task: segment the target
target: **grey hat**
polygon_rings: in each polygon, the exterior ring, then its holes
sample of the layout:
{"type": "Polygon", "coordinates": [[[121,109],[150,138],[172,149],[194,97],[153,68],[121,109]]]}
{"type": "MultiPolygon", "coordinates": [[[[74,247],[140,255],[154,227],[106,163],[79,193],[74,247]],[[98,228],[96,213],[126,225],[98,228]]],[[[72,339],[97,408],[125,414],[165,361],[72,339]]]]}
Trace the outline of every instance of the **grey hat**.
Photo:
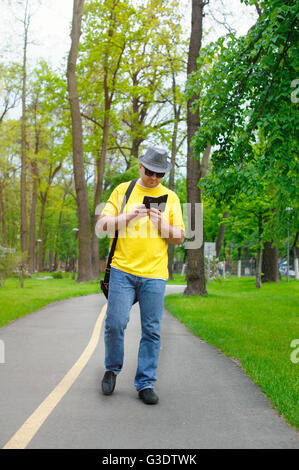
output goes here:
{"type": "Polygon", "coordinates": [[[167,161],[167,153],[165,149],[159,148],[149,147],[145,154],[139,157],[139,161],[144,167],[154,172],[163,173],[168,172],[172,168],[172,164],[167,161]]]}

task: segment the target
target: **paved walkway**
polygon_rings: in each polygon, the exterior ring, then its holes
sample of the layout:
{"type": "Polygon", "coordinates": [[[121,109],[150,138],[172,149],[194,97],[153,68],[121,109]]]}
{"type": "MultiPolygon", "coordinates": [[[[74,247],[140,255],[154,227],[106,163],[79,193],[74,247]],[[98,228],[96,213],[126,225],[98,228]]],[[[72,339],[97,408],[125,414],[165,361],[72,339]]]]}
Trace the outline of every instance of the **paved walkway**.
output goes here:
{"type": "MultiPolygon", "coordinates": [[[[115,393],[108,398],[100,393],[100,384],[103,373],[104,346],[103,342],[104,312],[98,317],[106,302],[103,295],[92,295],[54,303],[37,312],[20,319],[0,329],[0,338],[5,344],[5,363],[0,365],[0,448],[6,446],[39,449],[127,449],[284,448],[299,448],[298,435],[276,412],[262,393],[233,361],[223,355],[216,349],[193,335],[165,310],[162,331],[162,345],[156,390],[161,399],[157,406],[145,406],[138,398],[133,383],[137,362],[137,355],[140,331],[139,310],[138,304],[133,307],[129,324],[126,332],[125,363],[123,371],[118,377],[115,393]]],[[[167,286],[167,292],[182,291],[181,286],[167,286]]]]}

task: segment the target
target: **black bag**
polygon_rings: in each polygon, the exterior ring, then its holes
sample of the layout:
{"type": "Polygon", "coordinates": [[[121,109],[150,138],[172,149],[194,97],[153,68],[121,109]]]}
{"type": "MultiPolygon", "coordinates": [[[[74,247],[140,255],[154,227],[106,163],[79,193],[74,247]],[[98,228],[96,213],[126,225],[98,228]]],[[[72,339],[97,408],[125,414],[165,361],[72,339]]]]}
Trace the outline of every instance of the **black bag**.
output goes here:
{"type": "MultiPolygon", "coordinates": [[[[118,230],[117,230],[111,246],[111,250],[110,250],[106,267],[105,272],[104,280],[100,281],[101,288],[106,298],[108,299],[109,284],[111,265],[112,259],[114,255],[116,245],[118,237],[118,230]]],[[[131,181],[128,187],[123,200],[120,212],[120,215],[123,211],[125,206],[129,198],[136,183],[137,179],[131,181]]],[[[138,301],[137,294],[134,301],[135,304],[138,301]]]]}

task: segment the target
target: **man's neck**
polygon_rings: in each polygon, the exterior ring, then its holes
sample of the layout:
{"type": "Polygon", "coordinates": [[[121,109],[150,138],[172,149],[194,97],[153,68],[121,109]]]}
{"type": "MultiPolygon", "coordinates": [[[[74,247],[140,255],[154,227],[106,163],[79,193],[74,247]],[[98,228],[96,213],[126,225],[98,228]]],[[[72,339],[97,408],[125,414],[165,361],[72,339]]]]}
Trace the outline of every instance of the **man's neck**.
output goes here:
{"type": "Polygon", "coordinates": [[[153,187],[151,186],[146,186],[140,177],[137,181],[137,185],[138,184],[143,187],[147,189],[155,189],[159,187],[160,185],[160,183],[156,184],[158,185],[153,187]]]}

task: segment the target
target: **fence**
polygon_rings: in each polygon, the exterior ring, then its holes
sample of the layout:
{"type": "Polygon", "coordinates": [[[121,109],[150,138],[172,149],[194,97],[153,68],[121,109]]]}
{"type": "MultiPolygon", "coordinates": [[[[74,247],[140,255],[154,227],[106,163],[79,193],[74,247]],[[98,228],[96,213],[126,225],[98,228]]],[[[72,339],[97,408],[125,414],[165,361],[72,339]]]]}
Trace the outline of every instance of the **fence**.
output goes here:
{"type": "MultiPolygon", "coordinates": [[[[230,260],[232,259],[217,261],[216,262],[215,258],[208,260],[208,258],[205,258],[205,271],[207,276],[209,271],[209,277],[214,277],[217,275],[224,275],[226,274],[240,276],[255,276],[256,272],[256,262],[255,258],[251,258],[238,260],[230,260]]],[[[185,274],[186,269],[186,265],[183,261],[179,261],[175,260],[173,264],[173,272],[180,274],[185,274]]]]}

